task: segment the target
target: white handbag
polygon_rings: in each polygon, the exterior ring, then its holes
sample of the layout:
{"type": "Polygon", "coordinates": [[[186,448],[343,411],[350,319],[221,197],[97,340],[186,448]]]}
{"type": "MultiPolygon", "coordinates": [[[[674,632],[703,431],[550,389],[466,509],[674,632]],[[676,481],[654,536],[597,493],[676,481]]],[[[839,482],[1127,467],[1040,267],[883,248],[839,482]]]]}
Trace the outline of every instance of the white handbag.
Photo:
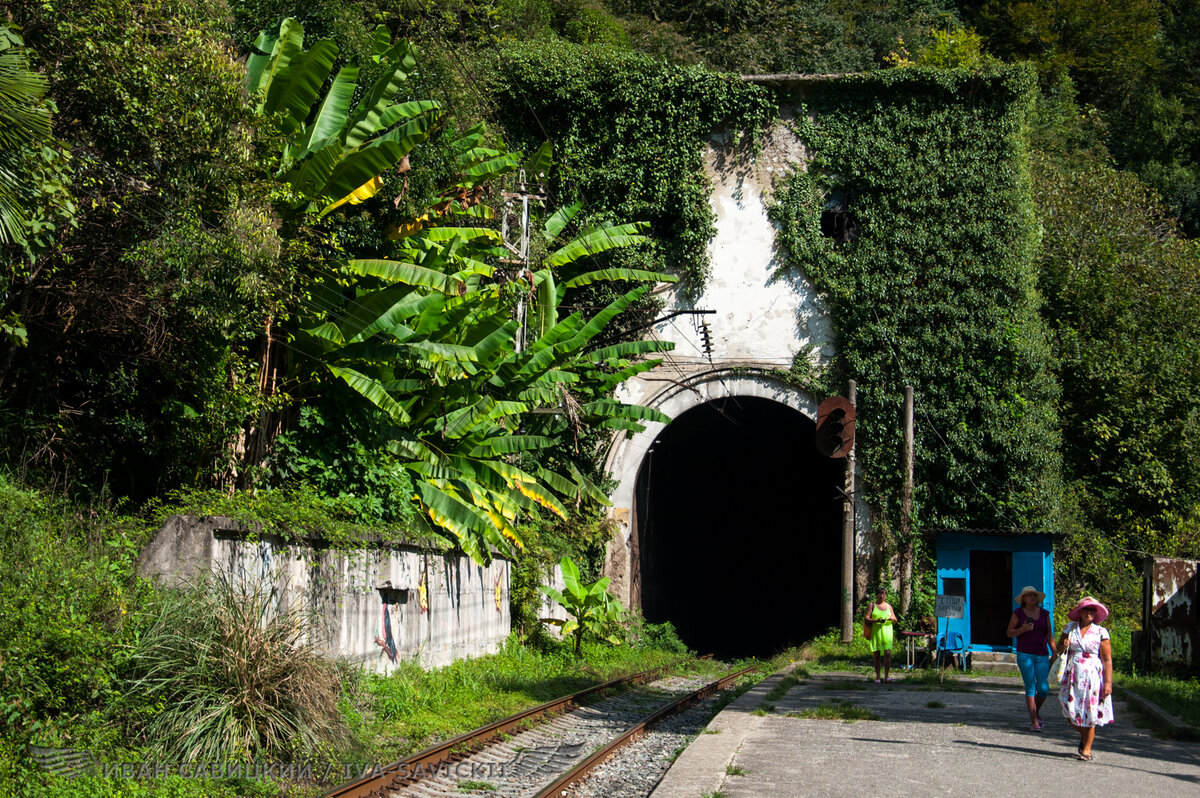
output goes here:
{"type": "Polygon", "coordinates": [[[1057,685],[1061,683],[1068,663],[1070,648],[1070,636],[1067,647],[1065,651],[1055,659],[1050,668],[1048,676],[1048,682],[1053,685],[1057,685]]]}

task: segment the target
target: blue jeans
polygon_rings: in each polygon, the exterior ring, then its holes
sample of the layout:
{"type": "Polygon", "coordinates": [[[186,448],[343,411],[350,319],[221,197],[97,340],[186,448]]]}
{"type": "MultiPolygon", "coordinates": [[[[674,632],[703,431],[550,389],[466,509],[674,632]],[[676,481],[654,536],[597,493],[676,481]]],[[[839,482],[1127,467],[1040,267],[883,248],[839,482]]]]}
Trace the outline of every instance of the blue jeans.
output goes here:
{"type": "Polygon", "coordinates": [[[1048,695],[1049,691],[1047,679],[1050,666],[1050,658],[1046,655],[1039,655],[1017,652],[1017,664],[1023,679],[1026,697],[1035,697],[1043,698],[1048,695]]]}

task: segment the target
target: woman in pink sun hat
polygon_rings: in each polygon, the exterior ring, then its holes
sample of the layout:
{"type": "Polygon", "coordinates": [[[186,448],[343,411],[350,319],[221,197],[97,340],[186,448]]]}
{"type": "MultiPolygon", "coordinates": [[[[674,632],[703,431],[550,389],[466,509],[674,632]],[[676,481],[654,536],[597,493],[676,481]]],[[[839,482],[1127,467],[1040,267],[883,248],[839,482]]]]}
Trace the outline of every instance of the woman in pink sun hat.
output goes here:
{"type": "Polygon", "coordinates": [[[1072,622],[1067,625],[1058,642],[1058,652],[1068,651],[1068,662],[1060,688],[1059,700],[1064,715],[1080,734],[1078,760],[1091,761],[1096,726],[1106,725],[1114,721],[1111,696],[1113,673],[1110,634],[1098,623],[1108,618],[1109,610],[1093,596],[1084,596],[1067,615],[1072,622]]]}

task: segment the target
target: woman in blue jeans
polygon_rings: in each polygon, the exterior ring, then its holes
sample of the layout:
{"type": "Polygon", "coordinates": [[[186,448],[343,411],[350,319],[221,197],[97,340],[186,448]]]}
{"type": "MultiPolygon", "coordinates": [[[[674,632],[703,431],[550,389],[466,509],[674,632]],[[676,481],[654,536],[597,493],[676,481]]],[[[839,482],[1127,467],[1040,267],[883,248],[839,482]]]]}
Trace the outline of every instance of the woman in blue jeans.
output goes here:
{"type": "Polygon", "coordinates": [[[1054,643],[1051,628],[1049,613],[1040,606],[1046,594],[1031,586],[1025,586],[1015,598],[1019,606],[1011,616],[1006,635],[1015,639],[1017,662],[1024,683],[1026,704],[1030,719],[1030,730],[1042,732],[1043,726],[1040,710],[1049,693],[1047,680],[1054,643]]]}

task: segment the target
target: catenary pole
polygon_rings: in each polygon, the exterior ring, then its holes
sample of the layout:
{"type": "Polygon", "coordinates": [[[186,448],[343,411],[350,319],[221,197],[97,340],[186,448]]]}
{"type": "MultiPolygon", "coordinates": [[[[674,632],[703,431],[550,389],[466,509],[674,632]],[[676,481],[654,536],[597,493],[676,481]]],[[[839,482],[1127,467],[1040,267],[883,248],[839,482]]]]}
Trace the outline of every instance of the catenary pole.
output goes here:
{"type": "Polygon", "coordinates": [[[902,578],[901,591],[901,614],[906,616],[911,605],[914,555],[912,533],[913,488],[914,472],[914,394],[912,385],[906,385],[904,389],[903,432],[903,459],[904,479],[902,492],[899,525],[900,531],[901,567],[902,578]]]}
{"type": "MultiPolygon", "coordinates": [[[[842,548],[841,591],[841,622],[842,642],[847,643],[853,641],[854,576],[855,500],[854,495],[856,445],[853,441],[845,461],[842,548]]],[[[849,380],[848,397],[851,405],[856,407],[856,381],[849,380]]]]}

